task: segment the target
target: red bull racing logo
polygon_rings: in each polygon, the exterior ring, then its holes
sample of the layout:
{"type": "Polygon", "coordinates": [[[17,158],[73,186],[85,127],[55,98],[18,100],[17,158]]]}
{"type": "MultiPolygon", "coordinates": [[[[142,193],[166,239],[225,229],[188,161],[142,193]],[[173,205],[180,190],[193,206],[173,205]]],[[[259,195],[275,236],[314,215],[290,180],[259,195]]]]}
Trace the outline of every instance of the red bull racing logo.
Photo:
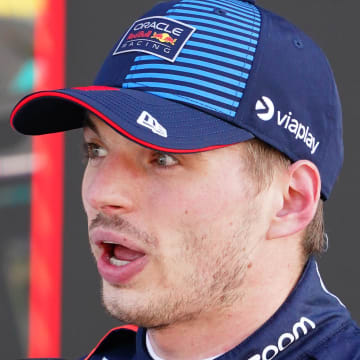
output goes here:
{"type": "Polygon", "coordinates": [[[157,39],[161,42],[164,43],[168,43],[172,45],[175,45],[175,41],[176,43],[177,39],[175,39],[168,34],[166,33],[158,33],[154,32],[153,36],[150,38],[154,38],[157,39]]]}
{"type": "Polygon", "coordinates": [[[135,51],[148,53],[170,61],[174,62],[184,46],[195,30],[195,28],[191,26],[175,20],[165,17],[157,16],[155,17],[144,18],[135,22],[119,43],[114,51],[113,56],[128,52],[135,51]]]}

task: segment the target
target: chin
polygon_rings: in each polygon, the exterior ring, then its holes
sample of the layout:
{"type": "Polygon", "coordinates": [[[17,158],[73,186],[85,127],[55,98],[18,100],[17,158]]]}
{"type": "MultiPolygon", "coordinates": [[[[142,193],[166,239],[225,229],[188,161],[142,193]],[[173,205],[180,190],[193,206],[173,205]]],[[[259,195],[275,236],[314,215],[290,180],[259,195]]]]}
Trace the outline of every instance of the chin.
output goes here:
{"type": "Polygon", "coordinates": [[[150,298],[141,294],[135,290],[129,287],[112,285],[103,280],[102,293],[102,301],[105,308],[111,316],[124,323],[136,325],[142,327],[152,327],[157,324],[157,323],[150,311],[151,305],[146,300],[150,298]]]}
{"type": "Polygon", "coordinates": [[[195,313],[189,313],[181,302],[171,301],[171,297],[167,296],[159,296],[159,291],[155,293],[148,291],[143,291],[128,287],[118,287],[110,284],[103,280],[102,295],[103,305],[110,315],[123,323],[135,325],[146,328],[153,328],[160,329],[168,327],[177,322],[187,320],[194,317],[195,313]]]}

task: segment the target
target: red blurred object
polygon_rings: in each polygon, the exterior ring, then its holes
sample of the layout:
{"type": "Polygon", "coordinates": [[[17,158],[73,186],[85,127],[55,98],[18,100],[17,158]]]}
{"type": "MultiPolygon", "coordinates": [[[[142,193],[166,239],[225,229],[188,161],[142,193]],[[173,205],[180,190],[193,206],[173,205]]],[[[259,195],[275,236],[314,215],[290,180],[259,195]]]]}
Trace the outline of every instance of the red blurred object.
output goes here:
{"type": "MultiPolygon", "coordinates": [[[[59,357],[61,352],[61,301],[62,279],[62,243],[63,221],[63,197],[64,137],[63,133],[33,137],[33,153],[34,157],[31,196],[31,208],[30,285],[29,334],[28,357],[59,357]]],[[[66,0],[48,0],[43,3],[35,22],[34,41],[36,74],[35,79],[35,91],[64,87],[65,77],[65,14],[66,0]]]]}

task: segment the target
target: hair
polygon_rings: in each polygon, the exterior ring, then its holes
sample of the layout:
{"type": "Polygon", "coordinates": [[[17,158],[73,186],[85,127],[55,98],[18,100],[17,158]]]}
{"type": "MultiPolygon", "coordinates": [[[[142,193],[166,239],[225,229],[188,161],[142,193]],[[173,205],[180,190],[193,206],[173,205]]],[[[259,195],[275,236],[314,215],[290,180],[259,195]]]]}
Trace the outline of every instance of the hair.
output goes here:
{"type": "MultiPolygon", "coordinates": [[[[274,178],[275,172],[290,166],[292,162],[288,157],[271,146],[257,139],[253,139],[246,142],[247,150],[246,164],[250,175],[257,187],[256,189],[257,193],[260,193],[270,186],[274,178]]],[[[307,226],[302,239],[302,247],[303,255],[305,259],[312,255],[319,254],[324,251],[326,246],[325,242],[324,231],[323,200],[320,199],[314,216],[312,220],[307,226]]]]}

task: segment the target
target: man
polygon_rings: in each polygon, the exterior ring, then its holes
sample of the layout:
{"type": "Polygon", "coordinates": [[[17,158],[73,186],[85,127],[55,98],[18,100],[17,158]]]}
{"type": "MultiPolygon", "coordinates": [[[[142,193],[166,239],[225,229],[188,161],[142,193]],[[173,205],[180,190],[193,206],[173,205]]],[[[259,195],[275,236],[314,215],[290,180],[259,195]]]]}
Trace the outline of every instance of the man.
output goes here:
{"type": "Polygon", "coordinates": [[[326,246],[322,218],[322,201],[328,199],[343,162],[341,107],[332,72],[323,53],[307,36],[283,19],[255,5],[254,1],[226,0],[178,0],[159,4],[134,23],[112,49],[92,87],[41,92],[27,96],[14,109],[11,120],[14,128],[22,133],[35,135],[83,127],[85,148],[88,163],[84,176],[82,196],[88,218],[90,245],[102,278],[104,305],[115,317],[131,325],[112,330],[84,360],[144,359],[239,359],[250,360],[289,359],[360,359],[360,331],[339,299],[327,291],[320,277],[314,255],[326,246]]]}

